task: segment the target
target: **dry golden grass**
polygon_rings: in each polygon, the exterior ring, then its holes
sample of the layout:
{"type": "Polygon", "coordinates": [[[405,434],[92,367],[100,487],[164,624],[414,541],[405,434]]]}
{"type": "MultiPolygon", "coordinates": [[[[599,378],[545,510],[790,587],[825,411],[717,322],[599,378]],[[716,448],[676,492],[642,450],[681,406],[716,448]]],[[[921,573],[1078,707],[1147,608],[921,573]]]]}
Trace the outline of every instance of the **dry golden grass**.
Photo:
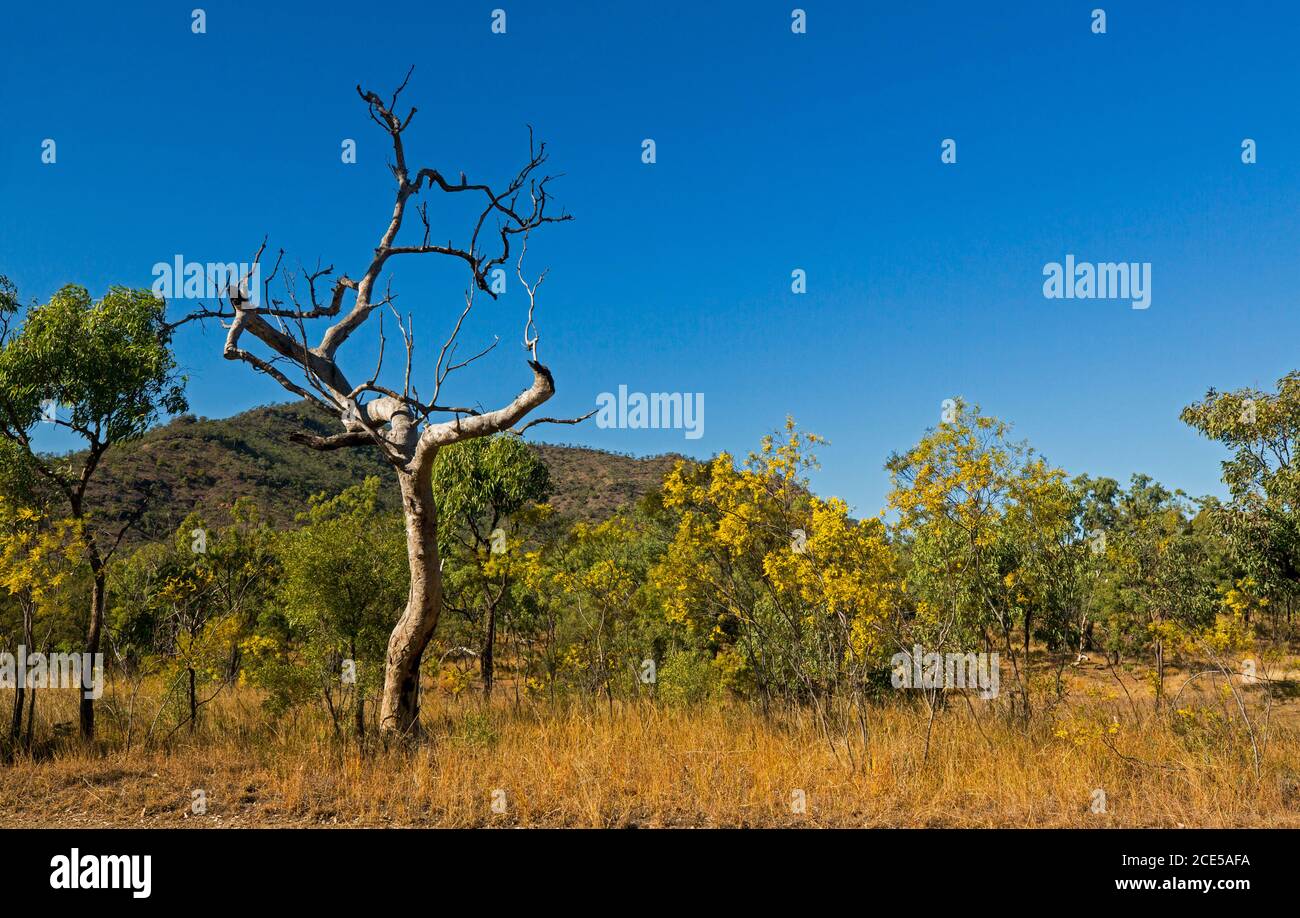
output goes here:
{"type": "MultiPolygon", "coordinates": [[[[322,715],[307,711],[270,728],[252,691],[228,691],[205,709],[199,732],[175,734],[167,747],[139,748],[152,711],[152,693],[137,701],[132,750],[123,749],[126,700],[120,687],[108,693],[99,714],[102,740],[95,752],[67,737],[0,768],[0,825],[15,826],[967,826],[1300,826],[1300,736],[1292,700],[1273,707],[1257,774],[1249,734],[1213,692],[1184,696],[1186,714],[1154,717],[1145,701],[1131,702],[1087,681],[1072,692],[1071,702],[1037,718],[1029,730],[959,701],[937,716],[927,757],[925,708],[898,703],[870,708],[868,748],[856,726],[836,734],[834,746],[809,711],[784,711],[769,717],[740,704],[681,709],[642,702],[552,705],[449,700],[430,688],[425,703],[426,740],[414,748],[383,750],[336,739],[322,715]],[[206,792],[207,814],[191,814],[191,792],[206,792]],[[1095,788],[1106,794],[1106,813],[1092,813],[1095,788]],[[796,789],[806,796],[806,813],[791,812],[796,789]],[[505,791],[505,813],[492,810],[493,791],[505,791]]],[[[46,722],[74,721],[74,692],[42,693],[46,722]]],[[[1254,691],[1251,712],[1262,717],[1263,705],[1254,691]]]]}

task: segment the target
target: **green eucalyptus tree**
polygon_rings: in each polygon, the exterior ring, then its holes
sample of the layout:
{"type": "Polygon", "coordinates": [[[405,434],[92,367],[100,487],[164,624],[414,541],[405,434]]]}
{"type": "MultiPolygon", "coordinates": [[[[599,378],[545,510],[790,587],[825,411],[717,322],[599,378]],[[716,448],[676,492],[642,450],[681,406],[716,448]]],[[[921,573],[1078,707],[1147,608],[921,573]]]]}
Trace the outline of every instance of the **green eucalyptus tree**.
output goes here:
{"type": "MultiPolygon", "coordinates": [[[[1295,461],[1295,452],[1300,440],[1300,371],[1292,371],[1279,379],[1275,393],[1249,387],[1229,392],[1209,391],[1204,399],[1183,409],[1181,419],[1202,434],[1226,446],[1232,455],[1222,463],[1223,477],[1232,497],[1227,503],[1212,505],[1213,514],[1225,533],[1232,558],[1240,573],[1259,584],[1275,609],[1285,611],[1289,624],[1295,599],[1300,595],[1300,468],[1295,461]]],[[[1274,636],[1278,635],[1278,620],[1274,620],[1274,636]]]]}
{"type": "MultiPolygon", "coordinates": [[[[171,330],[164,320],[164,302],[148,291],[115,286],[96,302],[84,287],[68,284],[44,303],[21,308],[14,285],[0,278],[0,437],[17,447],[23,458],[59,495],[67,515],[80,526],[86,563],[93,578],[84,652],[92,656],[99,652],[103,626],[107,564],[133,518],[108,520],[95,512],[87,490],[106,453],[116,445],[139,437],[162,415],[183,412],[187,406],[171,345],[171,330]],[[65,429],[84,441],[85,450],[59,459],[40,452],[34,440],[42,422],[65,429]]],[[[94,699],[82,696],[79,729],[86,740],[94,737],[94,699]]]]}
{"type": "Polygon", "coordinates": [[[336,689],[341,702],[345,685],[351,687],[356,735],[365,734],[365,696],[381,687],[386,640],[406,600],[407,585],[392,574],[404,554],[404,534],[400,518],[379,511],[379,478],[371,477],[331,498],[314,497],[308,510],[299,517],[301,525],[279,537],[278,552],[282,573],[278,597],[288,626],[302,646],[313,681],[318,684],[337,730],[339,707],[335,702],[336,689]]]}
{"type": "Polygon", "coordinates": [[[434,493],[442,526],[440,534],[440,550],[451,563],[444,577],[445,605],[479,631],[478,656],[484,695],[491,698],[495,669],[495,649],[500,616],[514,600],[519,578],[516,563],[526,531],[540,519],[523,511],[545,501],[549,494],[549,469],[521,438],[509,433],[457,443],[440,452],[433,467],[434,493]]]}

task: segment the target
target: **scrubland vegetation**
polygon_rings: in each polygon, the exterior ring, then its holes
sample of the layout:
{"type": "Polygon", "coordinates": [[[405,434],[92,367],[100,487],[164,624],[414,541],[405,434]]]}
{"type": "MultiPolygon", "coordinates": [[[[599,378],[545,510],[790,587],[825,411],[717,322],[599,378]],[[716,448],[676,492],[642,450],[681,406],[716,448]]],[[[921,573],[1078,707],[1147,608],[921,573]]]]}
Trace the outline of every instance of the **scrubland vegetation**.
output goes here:
{"type": "MultiPolygon", "coordinates": [[[[13,716],[0,777],[0,822],[15,825],[627,825],[1174,826],[1300,825],[1300,662],[1295,655],[1289,511],[1272,496],[1290,479],[1288,465],[1229,464],[1234,501],[1192,500],[1139,475],[1130,484],[1066,474],[1014,439],[1004,423],[960,402],[914,447],[889,458],[889,512],[863,519],[811,490],[807,477],[824,442],[789,423],[744,460],[678,461],[659,486],[603,520],[576,521],[552,508],[549,466],[513,434],[477,439],[443,450],[435,464],[444,611],[422,669],[421,734],[398,742],[377,730],[387,637],[406,597],[402,519],[384,503],[378,476],[312,499],[292,523],[271,525],[253,498],[235,500],[215,526],[196,510],[164,540],[135,537],[105,565],[107,680],[93,742],[78,737],[76,690],[0,691],[13,716]],[[897,688],[895,653],[999,653],[1000,691],[989,699],[974,688],[897,688]]],[[[14,475],[3,502],[3,642],[49,651],[78,649],[94,584],[84,553],[86,523],[58,516],[52,494],[14,475]]],[[[1188,408],[1187,419],[1210,430],[1240,414],[1227,400],[1254,398],[1238,392],[1188,408]]],[[[1292,395],[1286,379],[1278,395],[1256,394],[1256,418],[1292,395]]]]}
{"type": "Polygon", "coordinates": [[[1300,479],[1292,452],[1300,426],[1300,375],[1286,375],[1274,391],[1211,392],[1181,412],[1184,422],[1224,447],[1227,499],[1193,497],[1138,473],[1126,483],[1061,468],[1015,437],[1010,424],[954,396],[914,446],[852,461],[889,474],[887,507],[853,508],[811,485],[822,440],[790,420],[748,454],[642,465],[620,457],[616,473],[574,475],[567,455],[525,445],[530,425],[583,420],[532,416],[556,391],[540,347],[539,276],[522,270],[531,233],[570,218],[550,201],[545,146],[528,136],[528,161],[499,189],[409,166],[402,136],[416,111],[397,110],[405,80],[388,99],[357,87],[366,112],[391,144],[394,207],[357,279],[324,267],[287,279],[281,250],[256,295],[245,276],[184,317],[151,291],[114,287],[97,299],[76,285],[29,304],[0,276],[0,652],[103,655],[104,695],[13,680],[0,693],[12,716],[0,735],[0,824],[841,825],[1296,825],[1299,761],[1295,603],[1300,593],[1300,479]],[[223,354],[302,399],[241,439],[230,422],[203,422],[207,445],[231,464],[209,469],[178,437],[152,437],[163,418],[193,426],[172,337],[190,321],[222,326],[223,354]],[[489,354],[456,357],[457,339],[477,295],[497,299],[507,264],[515,268],[528,386],[496,409],[441,394],[449,375],[489,354]],[[384,273],[390,258],[442,255],[467,271],[464,306],[437,358],[416,355],[413,316],[398,313],[384,273]],[[411,245],[397,242],[409,202],[437,192],[471,205],[462,242],[433,243],[425,200],[411,245]],[[386,313],[398,368],[341,366],[340,346],[386,313]],[[81,440],[82,451],[53,456],[39,447],[43,423],[81,440]]]}

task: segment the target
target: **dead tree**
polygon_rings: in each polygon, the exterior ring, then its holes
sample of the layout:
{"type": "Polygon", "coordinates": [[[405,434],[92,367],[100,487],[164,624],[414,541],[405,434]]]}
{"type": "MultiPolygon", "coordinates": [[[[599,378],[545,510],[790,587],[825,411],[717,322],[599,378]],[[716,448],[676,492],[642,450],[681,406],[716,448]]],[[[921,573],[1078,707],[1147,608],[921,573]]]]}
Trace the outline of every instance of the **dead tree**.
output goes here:
{"type": "MultiPolygon", "coordinates": [[[[396,194],[392,214],[359,278],[333,275],[333,266],[301,272],[302,284],[286,272],[281,299],[271,297],[272,284],[282,268],[283,249],[262,285],[261,302],[253,302],[248,284],[253,268],[229,296],[185,319],[218,319],[226,330],[224,357],[245,362],[283,387],[340,418],[341,431],[325,437],[296,432],[289,438],[317,450],[374,447],[396,471],[404,515],[410,579],[408,601],[388,643],[379,725],[387,737],[418,732],[420,662],[437,624],[443,603],[431,471],[438,449],[460,441],[507,431],[518,433],[539,422],[572,423],[583,419],[541,418],[516,426],[556,391],[551,372],[538,360],[538,335],[534,322],[538,288],[546,274],[529,284],[522,272],[529,233],[545,224],[569,220],[567,213],[549,214],[547,184],[554,177],[538,172],[546,159],[545,144],[535,145],[529,128],[529,161],[502,190],[469,181],[463,172],[452,182],[435,168],[409,169],[402,136],[417,110],[398,115],[397,103],[411,72],[388,100],[356,87],[372,119],[391,139],[396,194]],[[467,359],[456,360],[457,336],[473,308],[476,291],[496,299],[489,276],[515,256],[514,268],[529,299],[523,339],[532,383],[507,404],[492,411],[440,403],[447,376],[488,354],[495,342],[467,359]],[[380,276],[390,258],[410,255],[439,255],[462,261],[468,272],[464,303],[437,357],[428,398],[421,397],[413,372],[414,336],[410,314],[403,321],[390,290],[379,291],[380,276]],[[413,200],[435,189],[448,195],[468,196],[481,203],[465,243],[433,243],[426,203],[416,206],[423,233],[418,242],[398,243],[398,236],[413,200]],[[337,351],[378,312],[378,363],[368,378],[357,383],[336,362],[337,351]],[[393,313],[405,348],[405,364],[400,383],[383,384],[385,311],[393,313]],[[307,333],[326,320],[317,344],[311,344],[307,333]],[[246,347],[250,336],[259,347],[259,354],[246,347]]],[[[266,251],[265,240],[253,260],[257,267],[266,251]]]]}

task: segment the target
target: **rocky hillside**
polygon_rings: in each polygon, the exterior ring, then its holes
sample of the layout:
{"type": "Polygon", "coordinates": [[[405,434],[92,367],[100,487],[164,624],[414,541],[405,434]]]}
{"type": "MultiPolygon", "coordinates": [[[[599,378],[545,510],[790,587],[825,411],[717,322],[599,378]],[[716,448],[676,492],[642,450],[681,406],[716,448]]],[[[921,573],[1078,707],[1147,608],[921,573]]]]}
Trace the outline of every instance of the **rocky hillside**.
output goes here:
{"type": "MultiPolygon", "coordinates": [[[[371,474],[391,479],[393,473],[374,450],[364,448],[319,452],[288,440],[289,433],[305,429],[324,434],[338,431],[335,421],[305,403],[271,405],[219,420],[184,416],[154,430],[140,440],[111,451],[95,480],[96,499],[112,519],[142,502],[149,508],[141,527],[152,538],[171,532],[196,507],[217,525],[224,521],[228,508],[238,497],[252,496],[272,523],[289,524],[315,492],[335,493],[371,474]]],[[[552,503],[560,513],[576,519],[599,520],[657,486],[678,457],[670,455],[637,458],[580,447],[539,444],[533,446],[551,469],[552,503]]],[[[396,508],[396,487],[388,492],[396,508]]]]}

